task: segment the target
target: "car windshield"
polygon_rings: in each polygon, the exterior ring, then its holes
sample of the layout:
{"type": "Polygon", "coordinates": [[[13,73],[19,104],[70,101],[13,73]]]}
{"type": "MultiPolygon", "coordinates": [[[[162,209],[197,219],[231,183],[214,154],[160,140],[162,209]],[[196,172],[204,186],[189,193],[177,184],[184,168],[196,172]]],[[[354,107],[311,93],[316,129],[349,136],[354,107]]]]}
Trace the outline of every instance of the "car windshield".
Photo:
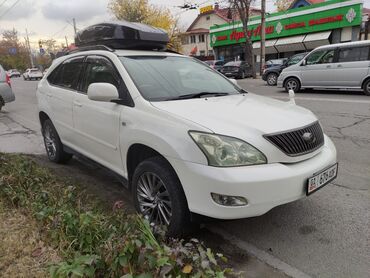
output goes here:
{"type": "Polygon", "coordinates": [[[198,62],[194,59],[185,57],[163,56],[125,56],[120,58],[127,71],[135,83],[138,89],[144,98],[151,101],[160,101],[178,99],[188,95],[201,96],[224,95],[240,93],[242,90],[224,77],[209,67],[200,62],[198,62]]]}

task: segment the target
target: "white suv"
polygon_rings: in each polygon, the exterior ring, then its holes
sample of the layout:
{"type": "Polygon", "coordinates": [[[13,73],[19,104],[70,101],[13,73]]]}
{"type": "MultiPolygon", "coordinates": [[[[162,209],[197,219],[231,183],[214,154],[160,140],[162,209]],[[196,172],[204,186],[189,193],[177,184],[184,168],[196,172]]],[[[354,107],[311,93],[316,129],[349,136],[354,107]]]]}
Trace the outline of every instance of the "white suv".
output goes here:
{"type": "Polygon", "coordinates": [[[299,199],[315,191],[335,178],[337,173],[336,150],[331,140],[323,134],[321,126],[313,113],[290,102],[283,102],[247,93],[221,74],[195,59],[172,53],[161,51],[129,50],[91,50],[76,52],[56,60],[38,86],[37,94],[40,120],[48,157],[52,161],[60,163],[68,161],[74,152],[80,153],[108,168],[127,179],[137,210],[154,223],[168,226],[168,234],[181,235],[189,226],[193,213],[221,219],[234,219],[262,215],[273,207],[299,199]]]}

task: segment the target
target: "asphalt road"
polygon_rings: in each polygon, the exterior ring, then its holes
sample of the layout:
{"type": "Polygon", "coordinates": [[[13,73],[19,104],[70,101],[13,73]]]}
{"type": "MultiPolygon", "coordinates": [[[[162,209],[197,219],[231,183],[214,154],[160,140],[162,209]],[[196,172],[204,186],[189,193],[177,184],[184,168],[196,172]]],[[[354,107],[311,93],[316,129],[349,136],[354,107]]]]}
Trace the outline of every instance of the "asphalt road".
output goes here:
{"type": "MultiPolygon", "coordinates": [[[[225,236],[232,236],[236,245],[254,247],[258,250],[264,251],[295,269],[314,277],[369,277],[370,269],[370,222],[370,196],[369,192],[370,182],[370,98],[355,92],[344,92],[306,91],[296,95],[296,103],[311,110],[319,117],[326,133],[333,139],[338,151],[339,173],[336,180],[308,198],[275,208],[263,216],[235,221],[222,221],[206,224],[209,229],[216,230],[225,236]]],[[[18,151],[41,153],[43,149],[40,136],[35,95],[37,82],[31,81],[26,82],[20,79],[12,79],[13,87],[17,100],[7,105],[0,114],[0,134],[2,124],[3,130],[16,122],[16,132],[0,137],[0,151],[10,138],[18,151]],[[30,140],[24,140],[25,135],[30,140]]],[[[287,93],[274,87],[268,87],[260,80],[245,79],[238,81],[240,85],[250,92],[287,101],[287,93]]]]}

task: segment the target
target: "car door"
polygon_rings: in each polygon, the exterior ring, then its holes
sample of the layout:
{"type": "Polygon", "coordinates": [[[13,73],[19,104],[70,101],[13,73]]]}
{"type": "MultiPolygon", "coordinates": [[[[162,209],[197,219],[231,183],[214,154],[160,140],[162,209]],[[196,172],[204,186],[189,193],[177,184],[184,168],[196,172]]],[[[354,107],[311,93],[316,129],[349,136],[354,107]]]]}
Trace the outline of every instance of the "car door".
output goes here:
{"type": "Polygon", "coordinates": [[[359,47],[350,47],[342,48],[338,49],[338,61],[335,66],[335,70],[334,75],[336,79],[336,83],[341,87],[347,87],[360,88],[364,79],[368,75],[370,64],[370,46],[361,46],[359,47]]]}
{"type": "Polygon", "coordinates": [[[119,148],[120,120],[120,116],[123,106],[112,102],[101,102],[88,99],[87,91],[90,84],[104,82],[113,84],[121,92],[124,84],[119,74],[110,60],[102,56],[88,56],[85,61],[84,77],[79,88],[79,92],[74,99],[73,106],[73,111],[74,125],[76,136],[76,144],[79,151],[94,160],[118,173],[122,173],[123,167],[119,148]]]}
{"type": "Polygon", "coordinates": [[[306,63],[300,67],[301,73],[301,77],[302,87],[331,87],[336,85],[336,79],[333,74],[333,66],[335,51],[335,49],[326,49],[322,50],[318,50],[313,52],[305,59],[306,63]]]}
{"type": "Polygon", "coordinates": [[[72,107],[74,98],[76,94],[78,83],[82,70],[84,57],[80,56],[81,57],[75,57],[67,60],[60,65],[49,75],[47,79],[50,86],[45,93],[50,106],[53,124],[54,124],[63,143],[67,145],[71,143],[74,135],[73,120],[73,114],[72,107]]]}

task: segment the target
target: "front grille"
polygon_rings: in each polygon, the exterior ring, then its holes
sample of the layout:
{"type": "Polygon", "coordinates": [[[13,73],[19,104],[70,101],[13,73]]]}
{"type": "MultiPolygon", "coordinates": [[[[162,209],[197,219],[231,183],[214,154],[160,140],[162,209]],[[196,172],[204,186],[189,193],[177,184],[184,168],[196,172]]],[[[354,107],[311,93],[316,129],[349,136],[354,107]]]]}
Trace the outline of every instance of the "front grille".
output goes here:
{"type": "Polygon", "coordinates": [[[321,147],[324,143],[324,137],[322,129],[318,121],[305,127],[297,129],[279,133],[271,134],[264,135],[265,138],[277,147],[282,151],[289,156],[297,156],[309,153],[314,151],[321,147]],[[312,134],[313,137],[310,137],[309,134],[312,134]]]}

